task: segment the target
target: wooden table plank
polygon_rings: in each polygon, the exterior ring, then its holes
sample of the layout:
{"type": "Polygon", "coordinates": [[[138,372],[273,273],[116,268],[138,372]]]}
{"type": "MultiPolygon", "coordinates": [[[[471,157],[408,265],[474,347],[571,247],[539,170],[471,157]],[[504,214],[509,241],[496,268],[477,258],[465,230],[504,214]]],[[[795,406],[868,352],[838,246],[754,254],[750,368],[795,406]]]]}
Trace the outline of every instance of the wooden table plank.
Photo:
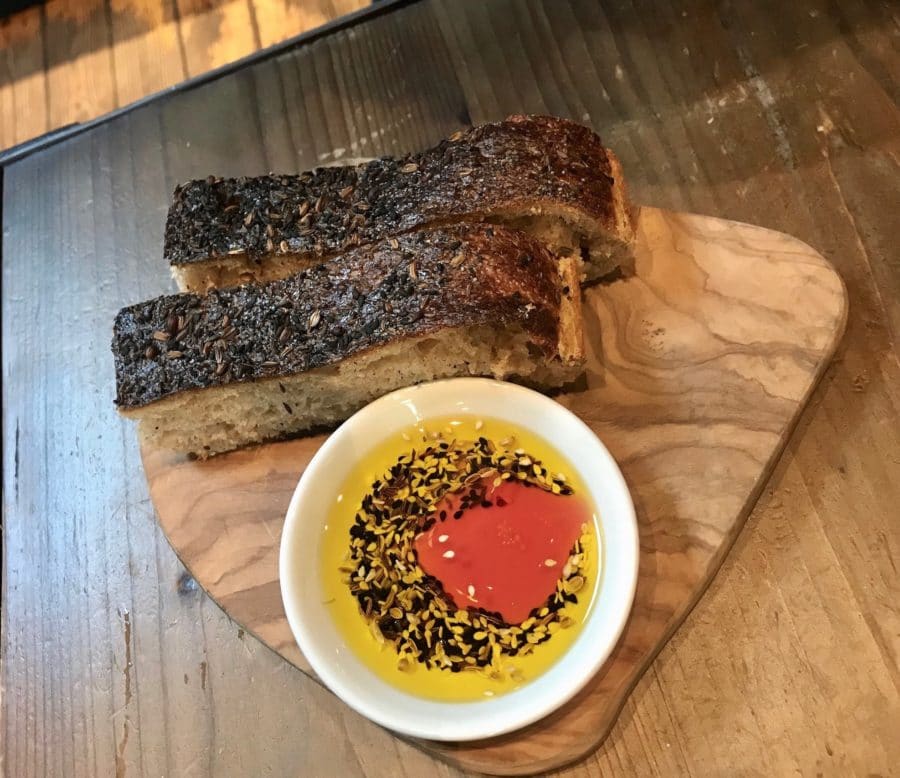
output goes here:
{"type": "Polygon", "coordinates": [[[109,14],[112,38],[112,59],[117,105],[124,105],[183,81],[188,75],[186,59],[179,33],[179,21],[174,0],[109,0],[109,14]]]}
{"type": "Polygon", "coordinates": [[[303,0],[250,0],[257,26],[261,47],[267,47],[276,44],[295,34],[318,27],[337,17],[354,12],[367,5],[367,0],[320,0],[316,3],[310,3],[303,0]]]}
{"type": "Polygon", "coordinates": [[[245,0],[176,0],[180,22],[179,27],[187,72],[192,77],[250,54],[261,46],[252,6],[245,0]]]}
{"type": "Polygon", "coordinates": [[[104,0],[83,0],[75,5],[65,0],[49,0],[43,8],[45,23],[44,31],[48,103],[48,122],[51,129],[87,120],[108,112],[119,105],[113,68],[112,31],[104,0]]]}
{"type": "Polygon", "coordinates": [[[42,8],[27,9],[0,23],[0,149],[9,147],[44,133],[49,129],[47,83],[44,60],[44,32],[42,24],[42,8]]]}
{"type": "Polygon", "coordinates": [[[262,47],[272,45],[368,5],[366,0],[303,0],[221,0],[62,0],[19,12],[0,20],[0,149],[8,148],[71,123],[86,121],[246,55],[262,47]]]}
{"type": "Polygon", "coordinates": [[[111,317],[118,306],[173,288],[158,255],[165,209],[173,184],[190,176],[297,169],[341,156],[392,153],[425,145],[463,125],[521,111],[552,110],[593,125],[620,155],[637,201],[754,222],[802,237],[835,263],[848,284],[852,310],[844,343],[747,527],[709,592],[639,684],[607,743],[570,775],[888,774],[900,760],[893,724],[900,715],[900,587],[896,569],[900,551],[900,428],[898,220],[900,117],[896,104],[898,27],[895,10],[882,3],[739,4],[498,0],[490,5],[423,0],[194,89],[171,96],[14,164],[4,171],[3,236],[4,560],[2,626],[3,733],[9,775],[186,774],[455,775],[357,716],[232,625],[183,575],[151,514],[132,429],[114,417],[108,340],[111,317]]]}

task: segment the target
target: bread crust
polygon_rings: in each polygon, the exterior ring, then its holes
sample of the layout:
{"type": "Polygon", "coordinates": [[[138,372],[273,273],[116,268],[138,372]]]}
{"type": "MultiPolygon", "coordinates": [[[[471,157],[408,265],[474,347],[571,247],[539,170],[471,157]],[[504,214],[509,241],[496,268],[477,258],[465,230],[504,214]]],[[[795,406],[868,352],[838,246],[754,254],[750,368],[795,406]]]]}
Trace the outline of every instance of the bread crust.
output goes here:
{"type": "Polygon", "coordinates": [[[266,277],[272,271],[281,276],[350,248],[419,229],[463,221],[518,218],[551,213],[573,225],[590,225],[591,230],[625,246],[634,239],[617,163],[591,130],[568,120],[545,116],[512,116],[502,122],[481,125],[425,151],[400,158],[384,158],[356,166],[321,168],[298,175],[274,175],[234,179],[210,178],[189,182],[176,188],[166,224],[164,254],[182,288],[202,291],[208,285],[221,285],[266,277]]]}
{"type": "Polygon", "coordinates": [[[264,284],[211,290],[207,295],[183,294],[165,296],[122,309],[115,319],[112,344],[117,384],[116,405],[126,413],[178,393],[304,373],[383,345],[463,325],[515,326],[524,331],[543,359],[578,365],[583,359],[579,337],[561,337],[560,313],[574,294],[564,291],[557,260],[539,241],[521,232],[491,225],[461,225],[403,235],[346,252],[339,260],[314,267],[290,277],[264,284]]]}

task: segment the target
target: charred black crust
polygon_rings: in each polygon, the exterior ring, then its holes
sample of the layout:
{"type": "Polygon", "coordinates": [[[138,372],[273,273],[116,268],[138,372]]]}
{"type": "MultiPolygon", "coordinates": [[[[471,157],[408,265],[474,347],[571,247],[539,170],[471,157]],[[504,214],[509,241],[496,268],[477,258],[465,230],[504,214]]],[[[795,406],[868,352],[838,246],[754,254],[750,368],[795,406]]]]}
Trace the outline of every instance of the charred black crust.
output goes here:
{"type": "Polygon", "coordinates": [[[116,403],[122,410],[140,407],[179,392],[238,382],[277,378],[321,367],[376,346],[454,326],[486,324],[497,326],[519,324],[547,358],[557,354],[560,293],[556,259],[536,240],[518,231],[487,225],[462,225],[407,235],[349,251],[337,261],[319,265],[282,280],[210,291],[206,296],[183,294],[161,297],[122,309],[115,318],[112,347],[115,360],[117,390],[116,403]]]}
{"type": "Polygon", "coordinates": [[[479,126],[425,151],[400,158],[383,158],[358,166],[322,168],[296,175],[274,175],[236,179],[206,178],[178,186],[167,218],[164,253],[167,260],[177,266],[235,253],[261,261],[266,255],[279,253],[324,256],[430,224],[454,222],[496,209],[552,203],[576,208],[612,231],[616,228],[610,160],[598,136],[581,125],[557,117],[513,116],[502,122],[479,126]]]}

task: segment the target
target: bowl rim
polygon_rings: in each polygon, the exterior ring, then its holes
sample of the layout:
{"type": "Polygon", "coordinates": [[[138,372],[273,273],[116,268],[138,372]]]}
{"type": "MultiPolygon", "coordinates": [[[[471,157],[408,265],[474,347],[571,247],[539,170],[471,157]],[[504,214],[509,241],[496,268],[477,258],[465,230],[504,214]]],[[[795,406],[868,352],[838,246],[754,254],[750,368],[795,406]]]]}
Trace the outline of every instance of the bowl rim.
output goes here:
{"type": "MultiPolygon", "coordinates": [[[[516,384],[484,378],[449,378],[397,389],[369,403],[337,428],[316,452],[299,478],[286,513],[279,550],[279,583],[286,617],[296,644],[322,683],[353,709],[377,723],[403,735],[445,742],[480,740],[512,732],[540,720],[569,701],[585,687],[612,654],[630,616],[638,579],[639,543],[636,515],[629,489],[615,460],[595,432],[570,410],[549,397],[516,384]],[[322,488],[316,472],[363,420],[415,393],[416,399],[453,388],[457,397],[485,392],[508,393],[509,400],[541,405],[580,432],[602,462],[605,490],[615,490],[620,504],[615,526],[620,539],[616,551],[625,569],[617,574],[620,596],[611,604],[613,620],[604,628],[593,623],[601,611],[595,602],[575,641],[549,669],[519,689],[487,699],[468,702],[441,702],[405,693],[380,678],[354,655],[355,662],[369,675],[368,683],[383,687],[384,704],[372,700],[370,695],[345,680],[331,659],[319,649],[315,632],[307,622],[308,600],[295,586],[294,571],[296,537],[304,531],[319,533],[312,525],[303,526],[301,509],[315,489],[322,488]],[[553,673],[564,688],[543,688],[536,704],[516,704],[553,673]],[[562,672],[580,644],[582,661],[568,670],[579,669],[580,675],[562,672]],[[432,721],[430,717],[450,714],[449,720],[432,721]],[[410,715],[407,706],[419,711],[410,715]],[[590,651],[586,638],[593,640],[590,651]]],[[[566,448],[551,432],[531,425],[528,421],[503,419],[533,431],[567,456],[566,448]]],[[[600,594],[606,586],[608,541],[602,514],[599,519],[605,561],[601,573],[600,594]]],[[[593,489],[583,463],[571,462],[589,489],[593,489]]],[[[429,412],[424,419],[454,414],[459,408],[447,406],[443,411],[429,412]]],[[[340,484],[344,476],[331,474],[334,484],[340,484]]],[[[401,427],[385,426],[384,436],[401,427]]],[[[314,552],[313,568],[318,572],[318,557],[314,552]]],[[[479,411],[464,410],[465,415],[478,415],[479,411]]]]}

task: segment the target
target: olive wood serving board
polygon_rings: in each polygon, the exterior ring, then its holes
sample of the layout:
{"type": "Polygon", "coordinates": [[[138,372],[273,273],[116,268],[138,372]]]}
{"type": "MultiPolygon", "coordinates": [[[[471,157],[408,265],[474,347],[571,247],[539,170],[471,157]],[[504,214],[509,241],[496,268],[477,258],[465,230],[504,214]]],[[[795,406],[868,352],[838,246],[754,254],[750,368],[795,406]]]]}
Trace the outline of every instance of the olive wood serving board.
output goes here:
{"type": "MultiPolygon", "coordinates": [[[[594,429],[619,463],[633,495],[639,521],[641,551],[639,581],[632,615],[614,654],[578,697],[553,715],[521,731],[492,740],[459,744],[420,742],[427,751],[464,768],[496,774],[525,774],[552,769],[589,753],[605,738],[633,686],[703,593],[733,543],[837,345],[847,320],[847,298],[843,282],[827,261],[807,245],[787,235],[731,221],[643,208],[640,214],[636,275],[586,292],[584,301],[587,373],[578,390],[557,398],[594,429]]],[[[324,437],[312,437],[256,447],[200,462],[144,447],[143,461],[158,519],[174,550],[200,585],[233,619],[302,671],[313,675],[291,635],[281,604],[277,565],[283,516],[299,476],[324,437]]]]}

